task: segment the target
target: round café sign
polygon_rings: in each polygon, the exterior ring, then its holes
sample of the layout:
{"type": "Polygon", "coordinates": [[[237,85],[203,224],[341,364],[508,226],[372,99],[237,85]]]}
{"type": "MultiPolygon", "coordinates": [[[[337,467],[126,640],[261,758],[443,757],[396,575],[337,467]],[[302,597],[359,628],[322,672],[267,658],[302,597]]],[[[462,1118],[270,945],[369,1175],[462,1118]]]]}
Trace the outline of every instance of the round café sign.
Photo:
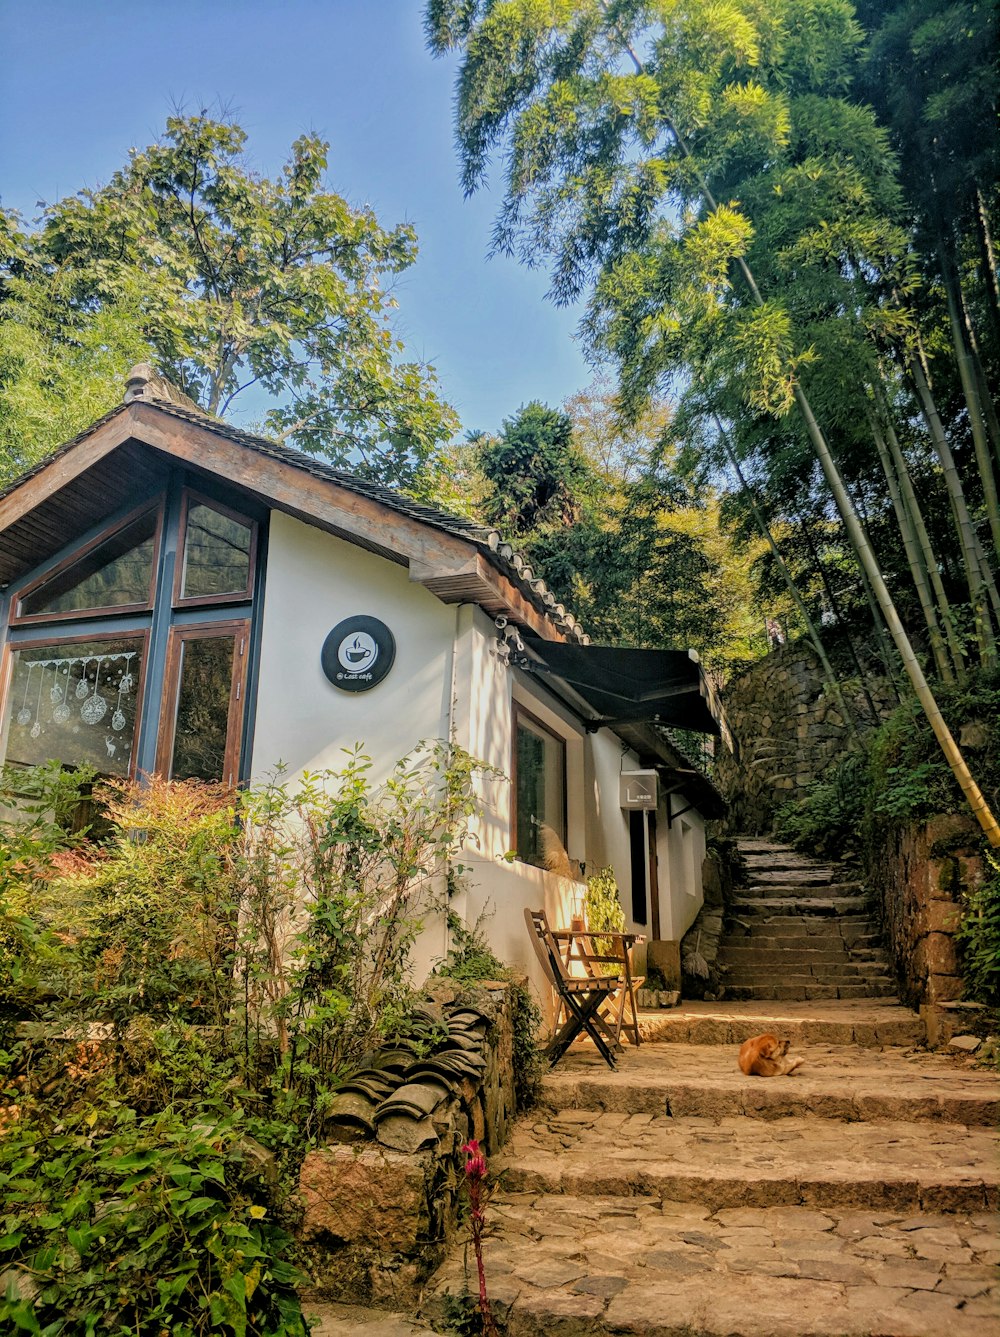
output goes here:
{"type": "Polygon", "coordinates": [[[369,690],[383,680],[391,668],[395,657],[395,642],[391,631],[382,621],[369,616],[356,616],[341,621],[326,637],[321,654],[321,663],[324,674],[334,686],[346,691],[357,692],[369,690]]]}

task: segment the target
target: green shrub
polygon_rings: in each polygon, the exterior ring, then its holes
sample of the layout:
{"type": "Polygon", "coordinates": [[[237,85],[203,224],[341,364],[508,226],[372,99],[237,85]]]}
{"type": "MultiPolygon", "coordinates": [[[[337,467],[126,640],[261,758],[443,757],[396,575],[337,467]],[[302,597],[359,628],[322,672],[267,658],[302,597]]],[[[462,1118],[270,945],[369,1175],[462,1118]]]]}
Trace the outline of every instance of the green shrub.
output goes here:
{"type": "Polygon", "coordinates": [[[850,857],[858,853],[866,798],[867,780],[867,758],[862,753],[849,753],[831,765],[820,779],[813,784],[803,798],[783,806],[777,815],[774,828],[777,836],[801,851],[814,854],[850,857]]]}
{"type": "Polygon", "coordinates": [[[0,1140],[0,1267],[9,1281],[0,1300],[2,1330],[70,1337],[99,1334],[103,1337],[198,1337],[206,1333],[294,1337],[309,1332],[294,1288],[302,1279],[288,1259],[291,1239],[273,1220],[255,1161],[232,1118],[190,1125],[170,1111],[143,1120],[127,1107],[113,1105],[58,1120],[40,1113],[17,1120],[0,1140]]]}
{"type": "Polygon", "coordinates": [[[966,892],[963,897],[962,916],[956,928],[955,936],[961,952],[961,970],[968,998],[994,1008],[1000,1007],[1000,859],[987,851],[985,855],[988,874],[979,886],[966,892]]]}
{"type": "MultiPolygon", "coordinates": [[[[586,921],[588,929],[596,935],[603,933],[623,933],[625,928],[625,917],[613,868],[607,867],[588,878],[586,896],[586,921]]],[[[595,935],[594,945],[597,955],[612,955],[612,944],[608,939],[595,935]]],[[[599,965],[604,974],[613,975],[619,973],[616,962],[604,962],[599,965]]]]}

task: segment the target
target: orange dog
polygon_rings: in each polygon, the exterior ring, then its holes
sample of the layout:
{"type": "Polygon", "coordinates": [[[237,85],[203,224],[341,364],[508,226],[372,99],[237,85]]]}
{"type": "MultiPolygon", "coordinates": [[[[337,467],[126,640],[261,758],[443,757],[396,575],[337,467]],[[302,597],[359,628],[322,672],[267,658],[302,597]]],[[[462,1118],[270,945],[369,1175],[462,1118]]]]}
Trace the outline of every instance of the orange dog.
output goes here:
{"type": "Polygon", "coordinates": [[[738,1060],[741,1071],[747,1075],[754,1075],[766,1077],[778,1075],[791,1075],[801,1066],[804,1060],[800,1058],[789,1059],[785,1057],[791,1043],[786,1039],[779,1040],[775,1035],[767,1033],[747,1039],[740,1047],[738,1060]]]}

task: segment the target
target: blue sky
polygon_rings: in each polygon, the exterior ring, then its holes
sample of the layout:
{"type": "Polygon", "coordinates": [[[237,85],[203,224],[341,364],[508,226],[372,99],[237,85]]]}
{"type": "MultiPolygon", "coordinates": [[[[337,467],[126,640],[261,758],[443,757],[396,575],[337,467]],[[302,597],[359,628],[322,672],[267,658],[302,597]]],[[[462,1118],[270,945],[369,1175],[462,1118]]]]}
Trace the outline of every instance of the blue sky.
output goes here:
{"type": "Polygon", "coordinates": [[[579,312],[560,311],[544,299],[546,275],[487,254],[496,196],[461,197],[452,132],[453,61],[434,60],[425,49],[418,0],[60,0],[9,0],[0,6],[5,68],[0,85],[0,200],[31,218],[38,200],[50,201],[105,181],[133,147],[155,140],[172,109],[228,106],[248,133],[252,166],[268,175],[277,172],[291,143],[302,131],[315,131],[331,142],[329,185],[355,204],[371,203],[384,225],[404,220],[417,227],[420,258],[398,283],[399,329],[411,354],[436,365],[444,394],[457,408],[466,427],[493,430],[522,403],[537,398],[556,405],[592,379],[574,335],[579,312]]]}

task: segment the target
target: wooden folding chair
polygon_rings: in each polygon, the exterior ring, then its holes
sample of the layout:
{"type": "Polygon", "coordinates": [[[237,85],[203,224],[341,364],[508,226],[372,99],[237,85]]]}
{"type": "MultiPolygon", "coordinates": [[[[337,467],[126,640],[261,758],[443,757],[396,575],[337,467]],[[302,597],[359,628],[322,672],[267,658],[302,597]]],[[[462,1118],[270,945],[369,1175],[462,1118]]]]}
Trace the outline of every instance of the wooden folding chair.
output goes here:
{"type": "Polygon", "coordinates": [[[638,1027],[635,992],[643,983],[645,977],[635,977],[632,972],[631,954],[636,943],[644,941],[646,936],[639,934],[575,929],[567,931],[555,930],[553,936],[559,944],[565,944],[564,958],[570,970],[574,961],[580,962],[587,974],[595,977],[605,974],[602,968],[604,964],[612,965],[619,980],[618,989],[601,1007],[599,1015],[606,1036],[616,1049],[621,1049],[620,1037],[623,1029],[633,1046],[641,1043],[638,1027]]]}
{"type": "Polygon", "coordinates": [[[616,1069],[614,1057],[606,1039],[607,1028],[598,1015],[600,1009],[620,987],[620,977],[596,974],[572,975],[560,952],[558,943],[548,924],[544,910],[526,908],[524,914],[532,944],[547,979],[555,991],[560,1004],[566,1011],[566,1019],[544,1052],[551,1066],[555,1065],[578,1036],[585,1032],[591,1039],[609,1067],[616,1069]]]}

